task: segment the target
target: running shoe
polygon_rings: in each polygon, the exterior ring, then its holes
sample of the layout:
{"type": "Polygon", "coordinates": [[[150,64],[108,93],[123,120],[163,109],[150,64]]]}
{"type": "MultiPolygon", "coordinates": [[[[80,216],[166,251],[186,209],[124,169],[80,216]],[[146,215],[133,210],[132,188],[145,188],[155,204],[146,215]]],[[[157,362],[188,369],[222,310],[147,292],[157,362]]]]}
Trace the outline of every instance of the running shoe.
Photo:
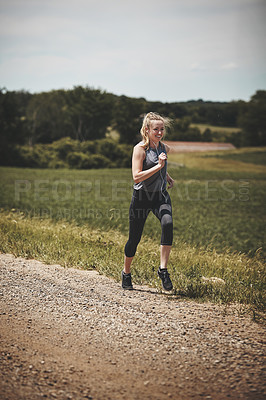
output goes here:
{"type": "Polygon", "coordinates": [[[161,279],[164,290],[169,291],[173,289],[173,286],[168,272],[166,268],[162,269],[159,267],[158,271],[158,275],[160,278],[161,279]]]}
{"type": "Polygon", "coordinates": [[[133,288],[131,277],[131,273],[127,274],[122,271],[122,288],[128,290],[132,290],[133,288]]]}

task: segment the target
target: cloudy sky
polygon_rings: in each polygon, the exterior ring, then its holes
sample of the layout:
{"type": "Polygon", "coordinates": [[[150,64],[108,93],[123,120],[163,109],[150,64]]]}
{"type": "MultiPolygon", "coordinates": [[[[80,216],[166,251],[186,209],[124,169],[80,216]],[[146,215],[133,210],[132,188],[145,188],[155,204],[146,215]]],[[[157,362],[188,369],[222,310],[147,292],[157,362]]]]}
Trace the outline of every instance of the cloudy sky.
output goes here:
{"type": "Polygon", "coordinates": [[[0,87],[10,90],[26,90],[32,92],[48,91],[61,88],[70,89],[77,85],[88,86],[114,93],[166,102],[183,101],[194,99],[228,101],[240,99],[247,100],[259,89],[266,89],[266,0],[0,0],[0,87]]]}

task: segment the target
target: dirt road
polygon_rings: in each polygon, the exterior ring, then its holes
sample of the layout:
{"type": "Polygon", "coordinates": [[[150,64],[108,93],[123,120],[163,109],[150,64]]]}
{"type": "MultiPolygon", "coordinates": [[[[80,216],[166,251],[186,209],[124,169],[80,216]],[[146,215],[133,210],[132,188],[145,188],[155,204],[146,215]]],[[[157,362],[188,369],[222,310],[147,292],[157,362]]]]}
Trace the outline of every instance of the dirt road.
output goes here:
{"type": "Polygon", "coordinates": [[[1,315],[0,332],[0,398],[5,400],[36,399],[70,399],[119,400],[148,399],[153,400],[174,399],[178,400],[195,399],[265,399],[265,376],[263,372],[265,330],[248,317],[239,317],[232,306],[225,315],[223,306],[209,304],[200,304],[168,294],[160,294],[154,289],[137,285],[132,292],[123,291],[118,283],[97,273],[46,265],[37,262],[0,254],[0,311],[1,315]]]}

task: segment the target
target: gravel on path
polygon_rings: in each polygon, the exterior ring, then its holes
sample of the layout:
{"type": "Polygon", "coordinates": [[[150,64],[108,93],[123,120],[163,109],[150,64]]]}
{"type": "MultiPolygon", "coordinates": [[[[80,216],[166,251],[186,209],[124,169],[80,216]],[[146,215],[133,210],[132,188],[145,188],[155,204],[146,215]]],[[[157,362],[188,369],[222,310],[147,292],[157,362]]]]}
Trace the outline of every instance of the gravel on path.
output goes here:
{"type": "Polygon", "coordinates": [[[121,284],[94,271],[87,271],[46,264],[33,260],[28,260],[7,254],[0,254],[0,312],[1,316],[0,329],[0,400],[74,399],[112,400],[217,399],[248,399],[261,400],[266,398],[265,381],[265,330],[263,326],[253,322],[249,316],[240,316],[235,307],[225,307],[209,303],[199,303],[166,293],[160,293],[155,289],[137,285],[133,291],[122,291],[121,284]]]}

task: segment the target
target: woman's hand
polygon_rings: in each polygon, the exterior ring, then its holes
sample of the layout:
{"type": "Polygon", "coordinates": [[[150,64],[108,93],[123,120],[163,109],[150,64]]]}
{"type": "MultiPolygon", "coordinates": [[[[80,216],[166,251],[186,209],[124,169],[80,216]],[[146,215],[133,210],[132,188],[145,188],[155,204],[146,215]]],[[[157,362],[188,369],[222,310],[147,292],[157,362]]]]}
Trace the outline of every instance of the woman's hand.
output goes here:
{"type": "Polygon", "coordinates": [[[169,185],[167,189],[171,189],[173,187],[174,183],[174,179],[172,178],[171,177],[167,172],[167,181],[168,185],[169,185]]]}
{"type": "Polygon", "coordinates": [[[160,154],[158,158],[158,164],[159,164],[161,168],[163,168],[165,164],[165,162],[167,159],[167,155],[163,152],[161,153],[160,154]]]}

